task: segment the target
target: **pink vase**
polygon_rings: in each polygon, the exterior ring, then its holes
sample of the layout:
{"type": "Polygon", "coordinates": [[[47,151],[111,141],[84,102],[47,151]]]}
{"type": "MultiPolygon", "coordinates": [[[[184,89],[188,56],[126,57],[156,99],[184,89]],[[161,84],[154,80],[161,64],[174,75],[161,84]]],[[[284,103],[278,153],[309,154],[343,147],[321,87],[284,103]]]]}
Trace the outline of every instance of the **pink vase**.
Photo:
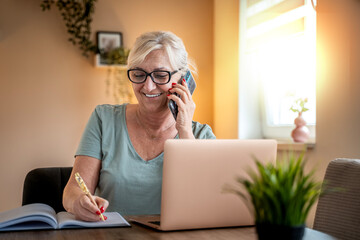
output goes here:
{"type": "Polygon", "coordinates": [[[301,111],[296,119],[295,117],[294,123],[295,125],[296,126],[294,130],[292,131],[291,136],[293,138],[294,142],[305,142],[308,140],[310,133],[309,129],[306,126],[306,121],[303,119],[301,111]]]}

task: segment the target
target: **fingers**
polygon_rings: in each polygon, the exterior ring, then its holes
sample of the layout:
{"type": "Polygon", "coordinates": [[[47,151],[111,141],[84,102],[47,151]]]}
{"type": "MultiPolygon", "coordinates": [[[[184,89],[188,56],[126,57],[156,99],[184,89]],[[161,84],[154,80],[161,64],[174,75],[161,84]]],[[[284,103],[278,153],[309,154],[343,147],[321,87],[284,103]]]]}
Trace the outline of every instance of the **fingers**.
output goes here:
{"type": "MultiPolygon", "coordinates": [[[[187,84],[184,79],[183,79],[181,84],[172,83],[172,88],[169,89],[170,94],[177,93],[178,95],[184,103],[185,103],[189,102],[192,98],[191,94],[188,88],[187,84]]],[[[174,99],[173,99],[174,101],[176,100],[174,99]]],[[[178,103],[177,100],[176,102],[178,103]]]]}
{"type": "Polygon", "coordinates": [[[195,104],[186,82],[182,80],[181,84],[172,83],[172,88],[168,91],[172,94],[168,94],[168,99],[175,101],[178,107],[178,114],[176,120],[176,129],[178,130],[179,138],[186,138],[193,139],[195,138],[192,132],[192,119],[194,114],[195,108],[195,104]]]}
{"type": "MultiPolygon", "coordinates": [[[[108,201],[99,197],[94,197],[94,199],[98,205],[99,207],[95,206],[91,201],[86,195],[81,195],[83,196],[79,199],[79,203],[75,210],[75,212],[76,218],[81,220],[88,221],[97,221],[101,220],[100,215],[100,213],[106,212],[105,211],[108,206],[108,201]]],[[[106,219],[105,215],[104,218],[106,219]]]]}
{"type": "Polygon", "coordinates": [[[182,84],[180,85],[178,84],[180,88],[182,88],[190,99],[192,98],[192,96],[188,87],[188,85],[183,77],[182,82],[182,84]]]}
{"type": "Polygon", "coordinates": [[[81,217],[83,219],[87,221],[98,221],[99,219],[100,211],[91,201],[88,197],[84,195],[85,196],[80,199],[80,205],[79,214],[81,217]]]}
{"type": "Polygon", "coordinates": [[[193,102],[191,94],[188,88],[187,84],[184,79],[181,84],[172,83],[173,87],[169,89],[170,94],[168,95],[168,99],[175,101],[178,106],[179,113],[178,114],[177,121],[179,126],[183,126],[188,125],[191,127],[192,116],[193,116],[195,108],[195,103],[193,102]]]}
{"type": "Polygon", "coordinates": [[[98,206],[101,213],[104,213],[109,205],[109,202],[106,200],[100,197],[94,196],[94,199],[98,206]]]}

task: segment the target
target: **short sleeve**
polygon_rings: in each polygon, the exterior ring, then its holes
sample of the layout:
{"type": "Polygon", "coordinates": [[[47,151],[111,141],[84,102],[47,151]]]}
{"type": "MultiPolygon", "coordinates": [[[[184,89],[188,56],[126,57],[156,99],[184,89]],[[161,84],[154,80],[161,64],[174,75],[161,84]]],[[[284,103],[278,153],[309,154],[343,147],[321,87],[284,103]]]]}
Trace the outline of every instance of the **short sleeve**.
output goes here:
{"type": "Polygon", "coordinates": [[[100,160],[102,159],[102,146],[101,148],[102,140],[102,123],[99,112],[100,111],[99,106],[95,108],[95,109],[91,115],[83,133],[81,140],[75,155],[76,156],[80,155],[84,155],[96,158],[100,160]]]}
{"type": "Polygon", "coordinates": [[[216,139],[216,137],[212,131],[211,127],[209,125],[205,124],[201,124],[197,122],[193,121],[193,132],[196,139],[216,139]]]}

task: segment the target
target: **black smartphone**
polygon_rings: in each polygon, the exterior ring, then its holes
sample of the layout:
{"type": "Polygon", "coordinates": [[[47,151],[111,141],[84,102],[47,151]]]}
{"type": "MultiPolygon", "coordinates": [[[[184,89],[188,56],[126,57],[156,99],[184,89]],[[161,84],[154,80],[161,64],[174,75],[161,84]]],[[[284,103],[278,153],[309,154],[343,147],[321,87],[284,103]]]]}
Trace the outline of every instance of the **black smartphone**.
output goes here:
{"type": "MultiPolygon", "coordinates": [[[[196,84],[194,79],[190,71],[187,71],[185,75],[186,76],[182,76],[179,81],[179,84],[181,84],[182,79],[186,79],[185,80],[188,86],[190,92],[192,95],[196,87],[196,84]]],[[[177,118],[178,111],[178,107],[174,100],[170,100],[168,104],[170,110],[175,119],[177,118]]],[[[173,94],[177,95],[176,93],[173,94]]]]}

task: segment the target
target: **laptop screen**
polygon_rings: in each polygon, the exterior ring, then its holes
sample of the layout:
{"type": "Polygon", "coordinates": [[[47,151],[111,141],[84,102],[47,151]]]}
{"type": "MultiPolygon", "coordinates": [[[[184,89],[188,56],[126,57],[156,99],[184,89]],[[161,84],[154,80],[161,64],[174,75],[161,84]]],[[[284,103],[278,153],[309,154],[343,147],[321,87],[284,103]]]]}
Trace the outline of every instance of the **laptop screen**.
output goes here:
{"type": "Polygon", "coordinates": [[[166,230],[221,227],[254,225],[254,220],[248,207],[240,197],[234,194],[224,193],[224,186],[228,184],[236,186],[235,177],[248,177],[248,173],[250,169],[255,169],[254,159],[264,162],[275,162],[277,149],[277,144],[275,140],[232,140],[228,139],[204,140],[188,140],[173,139],[165,141],[164,156],[161,211],[161,229],[166,230]]]}

